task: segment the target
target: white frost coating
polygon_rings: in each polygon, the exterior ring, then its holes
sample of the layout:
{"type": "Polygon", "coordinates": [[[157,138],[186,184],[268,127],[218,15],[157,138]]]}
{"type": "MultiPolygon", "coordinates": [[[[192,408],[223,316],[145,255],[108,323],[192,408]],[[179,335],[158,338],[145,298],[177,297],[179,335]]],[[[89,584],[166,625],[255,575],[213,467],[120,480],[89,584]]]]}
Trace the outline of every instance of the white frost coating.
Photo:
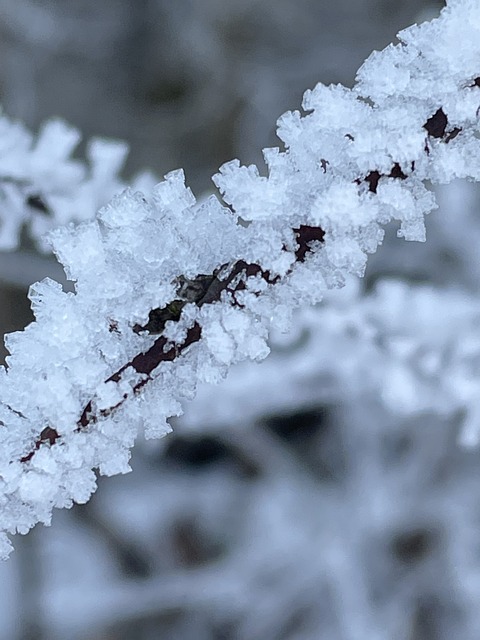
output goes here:
{"type": "Polygon", "coordinates": [[[408,417],[432,413],[446,417],[456,415],[464,416],[460,439],[466,444],[477,444],[479,439],[480,393],[480,339],[478,332],[480,317],[480,304],[476,297],[464,291],[385,279],[379,282],[372,293],[366,295],[361,292],[357,280],[351,280],[343,290],[329,292],[323,302],[315,308],[301,308],[295,313],[294,330],[286,336],[273,331],[271,357],[254,371],[245,363],[231,370],[220,390],[218,402],[212,403],[211,391],[202,386],[196,399],[187,406],[181,424],[190,428],[206,425],[219,429],[237,414],[239,423],[250,422],[271,412],[293,407],[310,406],[321,399],[340,401],[345,398],[361,404],[363,398],[369,395],[379,399],[393,414],[408,417]]]}
{"type": "MultiPolygon", "coordinates": [[[[21,229],[24,225],[39,249],[43,251],[51,251],[43,238],[46,232],[64,224],[91,219],[96,211],[126,186],[119,176],[128,152],[128,145],[120,141],[92,139],[87,146],[87,164],[71,157],[81,138],[80,132],[58,119],[45,123],[36,140],[22,125],[12,122],[0,113],[0,250],[12,250],[18,247],[21,229]]],[[[147,173],[138,176],[132,186],[150,186],[153,181],[147,173]]]]}
{"type": "MultiPolygon", "coordinates": [[[[195,396],[197,380],[216,382],[226,374],[229,365],[247,358],[260,360],[269,353],[266,342],[270,328],[287,329],[293,307],[319,301],[327,289],[342,286],[347,273],[362,275],[368,253],[375,251],[383,236],[382,225],[394,219],[400,222],[399,234],[409,240],[424,240],[424,217],[436,204],[424,181],[445,182],[459,176],[476,180],[480,178],[477,107],[480,103],[480,89],[474,82],[480,75],[480,17],[477,2],[459,0],[450,4],[437,21],[401,33],[403,43],[371,56],[359,72],[356,88],[318,86],[305,94],[303,106],[308,114],[288,113],[279,120],[279,134],[287,150],[267,149],[268,177],[260,176],[256,167],[242,168],[236,160],[222,167],[214,180],[233,212],[213,197],[199,204],[184,183],[182,171],[171,172],[147,197],[128,189],[100,211],[95,221],[55,231],[50,237],[54,249],[76,287],[75,294],[63,292],[57,284],[48,280],[33,286],[30,295],[37,320],[24,331],[8,336],[8,369],[1,371],[0,412],[4,434],[0,455],[0,531],[24,533],[38,521],[49,524],[52,509],[86,501],[95,488],[94,468],[106,475],[129,472],[129,451],[140,429],[157,438],[170,430],[166,419],[181,412],[181,400],[195,396]],[[154,308],[169,314],[160,329],[144,329],[154,308]],[[212,276],[205,299],[190,291],[201,284],[200,275],[212,276]],[[320,227],[326,234],[302,245],[302,231],[320,227]],[[239,215],[250,224],[237,224],[239,215]]],[[[59,136],[55,129],[45,132],[35,147],[35,171],[56,183],[61,201],[61,185],[81,180],[78,167],[67,158],[76,137],[64,131],[65,142],[51,156],[49,136],[59,136]]],[[[120,166],[119,156],[93,146],[91,159],[99,164],[90,183],[100,183],[120,166]],[[104,152],[110,169],[102,170],[104,152]]],[[[25,157],[32,144],[19,129],[25,157]]],[[[6,556],[10,545],[4,532],[0,552],[6,556]]],[[[26,171],[19,155],[16,172],[26,171]]],[[[404,381],[407,403],[409,380],[404,381]]]]}

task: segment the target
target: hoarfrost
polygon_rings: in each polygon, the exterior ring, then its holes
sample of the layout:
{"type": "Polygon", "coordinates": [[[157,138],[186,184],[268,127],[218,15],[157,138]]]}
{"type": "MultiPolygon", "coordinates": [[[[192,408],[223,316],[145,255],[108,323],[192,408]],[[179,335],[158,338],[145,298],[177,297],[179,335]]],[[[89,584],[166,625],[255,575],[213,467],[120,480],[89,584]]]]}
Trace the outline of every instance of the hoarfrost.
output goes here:
{"type": "MultiPolygon", "coordinates": [[[[214,179],[228,208],[215,197],[197,203],[180,170],[172,172],[147,194],[128,188],[100,210],[95,220],[55,230],[48,239],[76,288],[72,295],[48,279],[29,291],[36,320],[26,330],[8,337],[7,370],[2,370],[1,415],[5,436],[0,453],[1,500],[0,531],[24,533],[39,521],[49,524],[52,509],[86,501],[95,489],[95,470],[107,475],[129,472],[129,452],[140,429],[150,437],[168,433],[168,418],[181,412],[181,400],[194,396],[198,379],[216,382],[224,377],[230,365],[247,358],[260,360],[268,354],[268,331],[288,328],[293,307],[319,302],[328,289],[342,286],[349,274],[362,275],[368,257],[383,240],[382,224],[399,222],[399,235],[408,240],[424,240],[424,218],[436,205],[424,183],[446,182],[460,176],[478,181],[478,75],[480,12],[475,1],[451,2],[438,19],[400,33],[401,44],[374,53],[360,69],[355,89],[318,86],[304,95],[304,115],[289,112],[278,121],[278,132],[286,148],[265,150],[268,174],[263,177],[255,166],[243,167],[235,160],[222,166],[214,179]]],[[[126,151],[121,145],[91,144],[89,170],[70,158],[79,135],[61,123],[49,123],[35,143],[26,131],[3,120],[0,124],[5,133],[0,171],[4,209],[14,211],[12,221],[2,226],[1,246],[15,248],[20,227],[29,220],[34,233],[71,220],[82,221],[84,212],[122,186],[117,176],[126,151]],[[52,209],[54,222],[45,224],[45,214],[52,209]]],[[[416,401],[410,373],[398,379],[399,366],[385,381],[383,399],[393,401],[388,385],[404,390],[394,398],[408,411],[416,401]]],[[[401,361],[409,357],[408,344],[392,344],[389,349],[401,361]]],[[[452,378],[465,393],[464,371],[454,365],[452,378]]],[[[424,372],[435,371],[435,357],[425,357],[424,372]]],[[[5,533],[0,542],[4,556],[8,550],[5,533]]]]}

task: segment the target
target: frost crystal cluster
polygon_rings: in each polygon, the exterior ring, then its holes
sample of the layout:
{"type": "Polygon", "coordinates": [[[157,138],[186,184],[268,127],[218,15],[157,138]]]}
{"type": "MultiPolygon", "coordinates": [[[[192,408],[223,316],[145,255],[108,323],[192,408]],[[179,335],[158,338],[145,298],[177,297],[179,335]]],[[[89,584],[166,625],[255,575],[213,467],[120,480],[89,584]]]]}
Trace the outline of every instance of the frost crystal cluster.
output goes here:
{"type": "MultiPolygon", "coordinates": [[[[87,164],[75,159],[71,156],[82,137],[77,130],[58,120],[53,120],[45,124],[36,140],[22,125],[11,122],[5,115],[0,117],[0,250],[10,250],[18,248],[21,228],[26,226],[30,236],[41,251],[51,250],[43,238],[44,234],[51,229],[72,222],[79,222],[92,218],[92,212],[96,211],[126,186],[118,176],[128,153],[128,146],[123,142],[92,139],[87,146],[87,164]]],[[[147,172],[139,175],[132,187],[149,188],[152,179],[147,172]]]]}
{"type": "Polygon", "coordinates": [[[394,279],[382,279],[371,294],[366,295],[359,290],[358,281],[351,280],[342,291],[335,290],[327,293],[321,307],[300,309],[295,316],[295,329],[285,336],[274,331],[271,338],[273,353],[262,366],[261,384],[257,375],[249,373],[248,365],[234,368],[222,386],[222,400],[212,406],[210,389],[205,385],[200,388],[194,403],[188,406],[181,423],[189,428],[199,428],[206,424],[219,430],[233,412],[242,421],[256,421],[263,416],[290,410],[292,406],[311,406],[320,399],[326,403],[344,404],[346,398],[361,405],[367,395],[374,398],[389,412],[400,419],[431,415],[443,417],[461,416],[461,442],[466,445],[479,445],[480,383],[478,372],[480,343],[478,328],[480,317],[480,304],[464,291],[447,287],[437,288],[430,285],[415,285],[394,279]],[[252,398],[251,404],[245,403],[245,398],[252,398]],[[283,362],[288,356],[288,368],[283,362]]]}
{"type": "MultiPolygon", "coordinates": [[[[424,217],[436,204],[425,183],[445,183],[456,178],[479,179],[478,124],[480,101],[480,7],[476,0],[452,0],[437,20],[400,32],[398,45],[373,53],[360,69],[354,89],[319,85],[305,94],[301,112],[289,112],[280,118],[277,132],[285,147],[264,150],[268,173],[263,177],[255,166],[243,167],[236,160],[224,165],[213,179],[223,196],[197,203],[178,170],[145,194],[129,188],[99,211],[96,220],[55,230],[48,237],[76,291],[69,294],[51,279],[33,285],[29,293],[36,320],[23,331],[7,336],[7,368],[1,371],[1,417],[4,432],[0,454],[0,530],[4,531],[0,553],[5,556],[11,548],[5,533],[26,532],[39,521],[49,524],[53,508],[87,501],[95,488],[95,470],[107,475],[128,472],[129,451],[140,429],[148,437],[160,437],[169,431],[168,418],[181,413],[181,400],[193,397],[198,381],[219,382],[231,364],[246,359],[262,360],[268,353],[268,330],[287,330],[294,307],[318,302],[328,289],[342,286],[348,274],[363,275],[367,258],[381,244],[385,223],[399,221],[398,235],[408,240],[425,240],[424,217]]],[[[102,161],[92,173],[100,179],[83,182],[76,163],[68,160],[72,136],[46,133],[33,148],[22,132],[11,156],[2,152],[3,164],[3,199],[13,211],[12,229],[25,222],[25,209],[18,198],[23,180],[32,185],[30,209],[39,203],[34,187],[49,179],[51,203],[58,203],[58,222],[79,218],[68,184],[85,185],[94,201],[95,184],[111,186],[117,171],[102,176],[102,161]]],[[[14,230],[4,236],[3,246],[14,246],[14,230]]]]}

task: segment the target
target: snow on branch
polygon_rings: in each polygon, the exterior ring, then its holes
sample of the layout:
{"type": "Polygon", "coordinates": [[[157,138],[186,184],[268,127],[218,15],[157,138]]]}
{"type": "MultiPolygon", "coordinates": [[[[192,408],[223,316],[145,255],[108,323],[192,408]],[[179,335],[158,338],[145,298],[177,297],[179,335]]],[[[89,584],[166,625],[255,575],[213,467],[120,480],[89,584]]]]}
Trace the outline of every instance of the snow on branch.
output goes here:
{"type": "MultiPolygon", "coordinates": [[[[5,557],[11,548],[6,533],[25,533],[38,522],[50,523],[52,509],[87,501],[97,485],[95,471],[108,475],[129,471],[129,452],[140,429],[148,437],[159,437],[169,432],[168,418],[181,413],[181,401],[194,395],[198,381],[218,382],[232,364],[245,359],[262,360],[269,352],[266,342],[270,328],[287,330],[294,307],[318,302],[327,289],[342,286],[347,274],[363,275],[368,253],[374,252],[383,239],[383,225],[393,220],[400,222],[398,235],[409,240],[425,240],[424,217],[436,204],[425,183],[445,183],[455,178],[480,179],[478,125],[480,102],[480,8],[476,0],[452,0],[437,20],[399,33],[400,44],[372,54],[360,69],[354,89],[320,85],[305,94],[301,112],[290,112],[279,118],[278,133],[286,148],[264,150],[269,175],[263,177],[255,166],[243,167],[236,161],[225,164],[214,178],[225,203],[214,196],[198,204],[177,170],[145,195],[128,188],[99,211],[96,220],[52,231],[50,241],[69,278],[75,283],[75,293],[64,292],[59,284],[48,279],[31,287],[29,294],[36,320],[22,332],[7,335],[7,368],[1,370],[0,527],[3,534],[0,552],[5,557]]],[[[44,145],[42,167],[51,160],[52,175],[68,161],[61,135],[44,145]]],[[[28,194],[30,208],[39,208],[46,200],[35,190],[28,194]]],[[[33,175],[31,165],[11,171],[14,178],[33,175]]],[[[70,178],[58,172],[58,190],[70,178]]],[[[1,154],[7,168],[9,155],[1,154]]],[[[43,176],[32,184],[41,187],[43,176]]]]}
{"type": "MultiPolygon", "coordinates": [[[[92,139],[87,146],[87,163],[71,157],[82,137],[78,131],[60,120],[49,121],[42,128],[36,140],[21,124],[11,122],[7,117],[0,115],[0,251],[18,249],[22,227],[26,229],[39,250],[44,252],[52,250],[44,239],[45,232],[71,222],[78,223],[92,218],[94,213],[117,193],[126,187],[119,175],[127,156],[128,146],[125,142],[100,139],[92,139]]],[[[154,184],[153,177],[144,172],[136,178],[131,186],[135,188],[148,188],[154,184]]]]}

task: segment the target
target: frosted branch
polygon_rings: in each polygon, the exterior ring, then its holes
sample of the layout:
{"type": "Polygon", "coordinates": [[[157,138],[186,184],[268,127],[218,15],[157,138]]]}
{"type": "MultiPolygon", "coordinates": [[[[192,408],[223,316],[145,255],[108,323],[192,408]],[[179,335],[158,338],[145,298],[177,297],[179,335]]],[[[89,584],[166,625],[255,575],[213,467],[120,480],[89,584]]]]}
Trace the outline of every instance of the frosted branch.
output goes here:
{"type": "MultiPolygon", "coordinates": [[[[328,289],[342,286],[347,274],[363,275],[368,254],[374,252],[383,239],[383,224],[399,221],[399,236],[409,240],[425,240],[424,216],[436,206],[426,183],[444,183],[456,178],[478,180],[480,173],[478,146],[478,116],[480,104],[480,9],[474,0],[451,1],[438,20],[400,32],[400,44],[372,54],[359,71],[354,89],[319,85],[305,94],[301,112],[288,112],[278,121],[278,134],[286,148],[264,150],[269,175],[263,177],[255,166],[243,167],[236,160],[224,165],[214,179],[228,208],[214,196],[198,204],[179,171],[168,174],[166,180],[144,195],[129,188],[98,212],[96,220],[50,233],[50,241],[70,280],[75,281],[75,293],[65,293],[57,283],[48,279],[31,287],[30,296],[36,321],[21,332],[7,336],[6,344],[11,354],[1,375],[0,416],[5,434],[0,452],[0,530],[24,533],[38,521],[50,523],[52,509],[87,501],[97,485],[94,469],[105,475],[128,472],[129,451],[140,429],[149,437],[160,437],[169,431],[168,418],[181,413],[181,401],[194,395],[198,381],[219,382],[231,365],[245,359],[261,360],[269,353],[266,341],[270,328],[287,330],[294,307],[318,302],[328,289]]],[[[1,553],[7,555],[9,544],[4,535],[1,553]]]]}
{"type": "MultiPolygon", "coordinates": [[[[93,139],[87,144],[87,162],[81,162],[72,156],[81,139],[80,132],[60,120],[53,120],[45,124],[36,138],[20,124],[12,122],[5,115],[0,118],[0,250],[12,250],[19,247],[21,229],[25,227],[39,250],[44,252],[52,250],[44,239],[45,232],[72,222],[76,223],[93,218],[95,212],[116,194],[127,186],[119,175],[122,169],[128,153],[128,145],[120,141],[93,139]]],[[[147,173],[142,173],[130,185],[134,188],[148,188],[154,184],[154,178],[147,173]]]]}

